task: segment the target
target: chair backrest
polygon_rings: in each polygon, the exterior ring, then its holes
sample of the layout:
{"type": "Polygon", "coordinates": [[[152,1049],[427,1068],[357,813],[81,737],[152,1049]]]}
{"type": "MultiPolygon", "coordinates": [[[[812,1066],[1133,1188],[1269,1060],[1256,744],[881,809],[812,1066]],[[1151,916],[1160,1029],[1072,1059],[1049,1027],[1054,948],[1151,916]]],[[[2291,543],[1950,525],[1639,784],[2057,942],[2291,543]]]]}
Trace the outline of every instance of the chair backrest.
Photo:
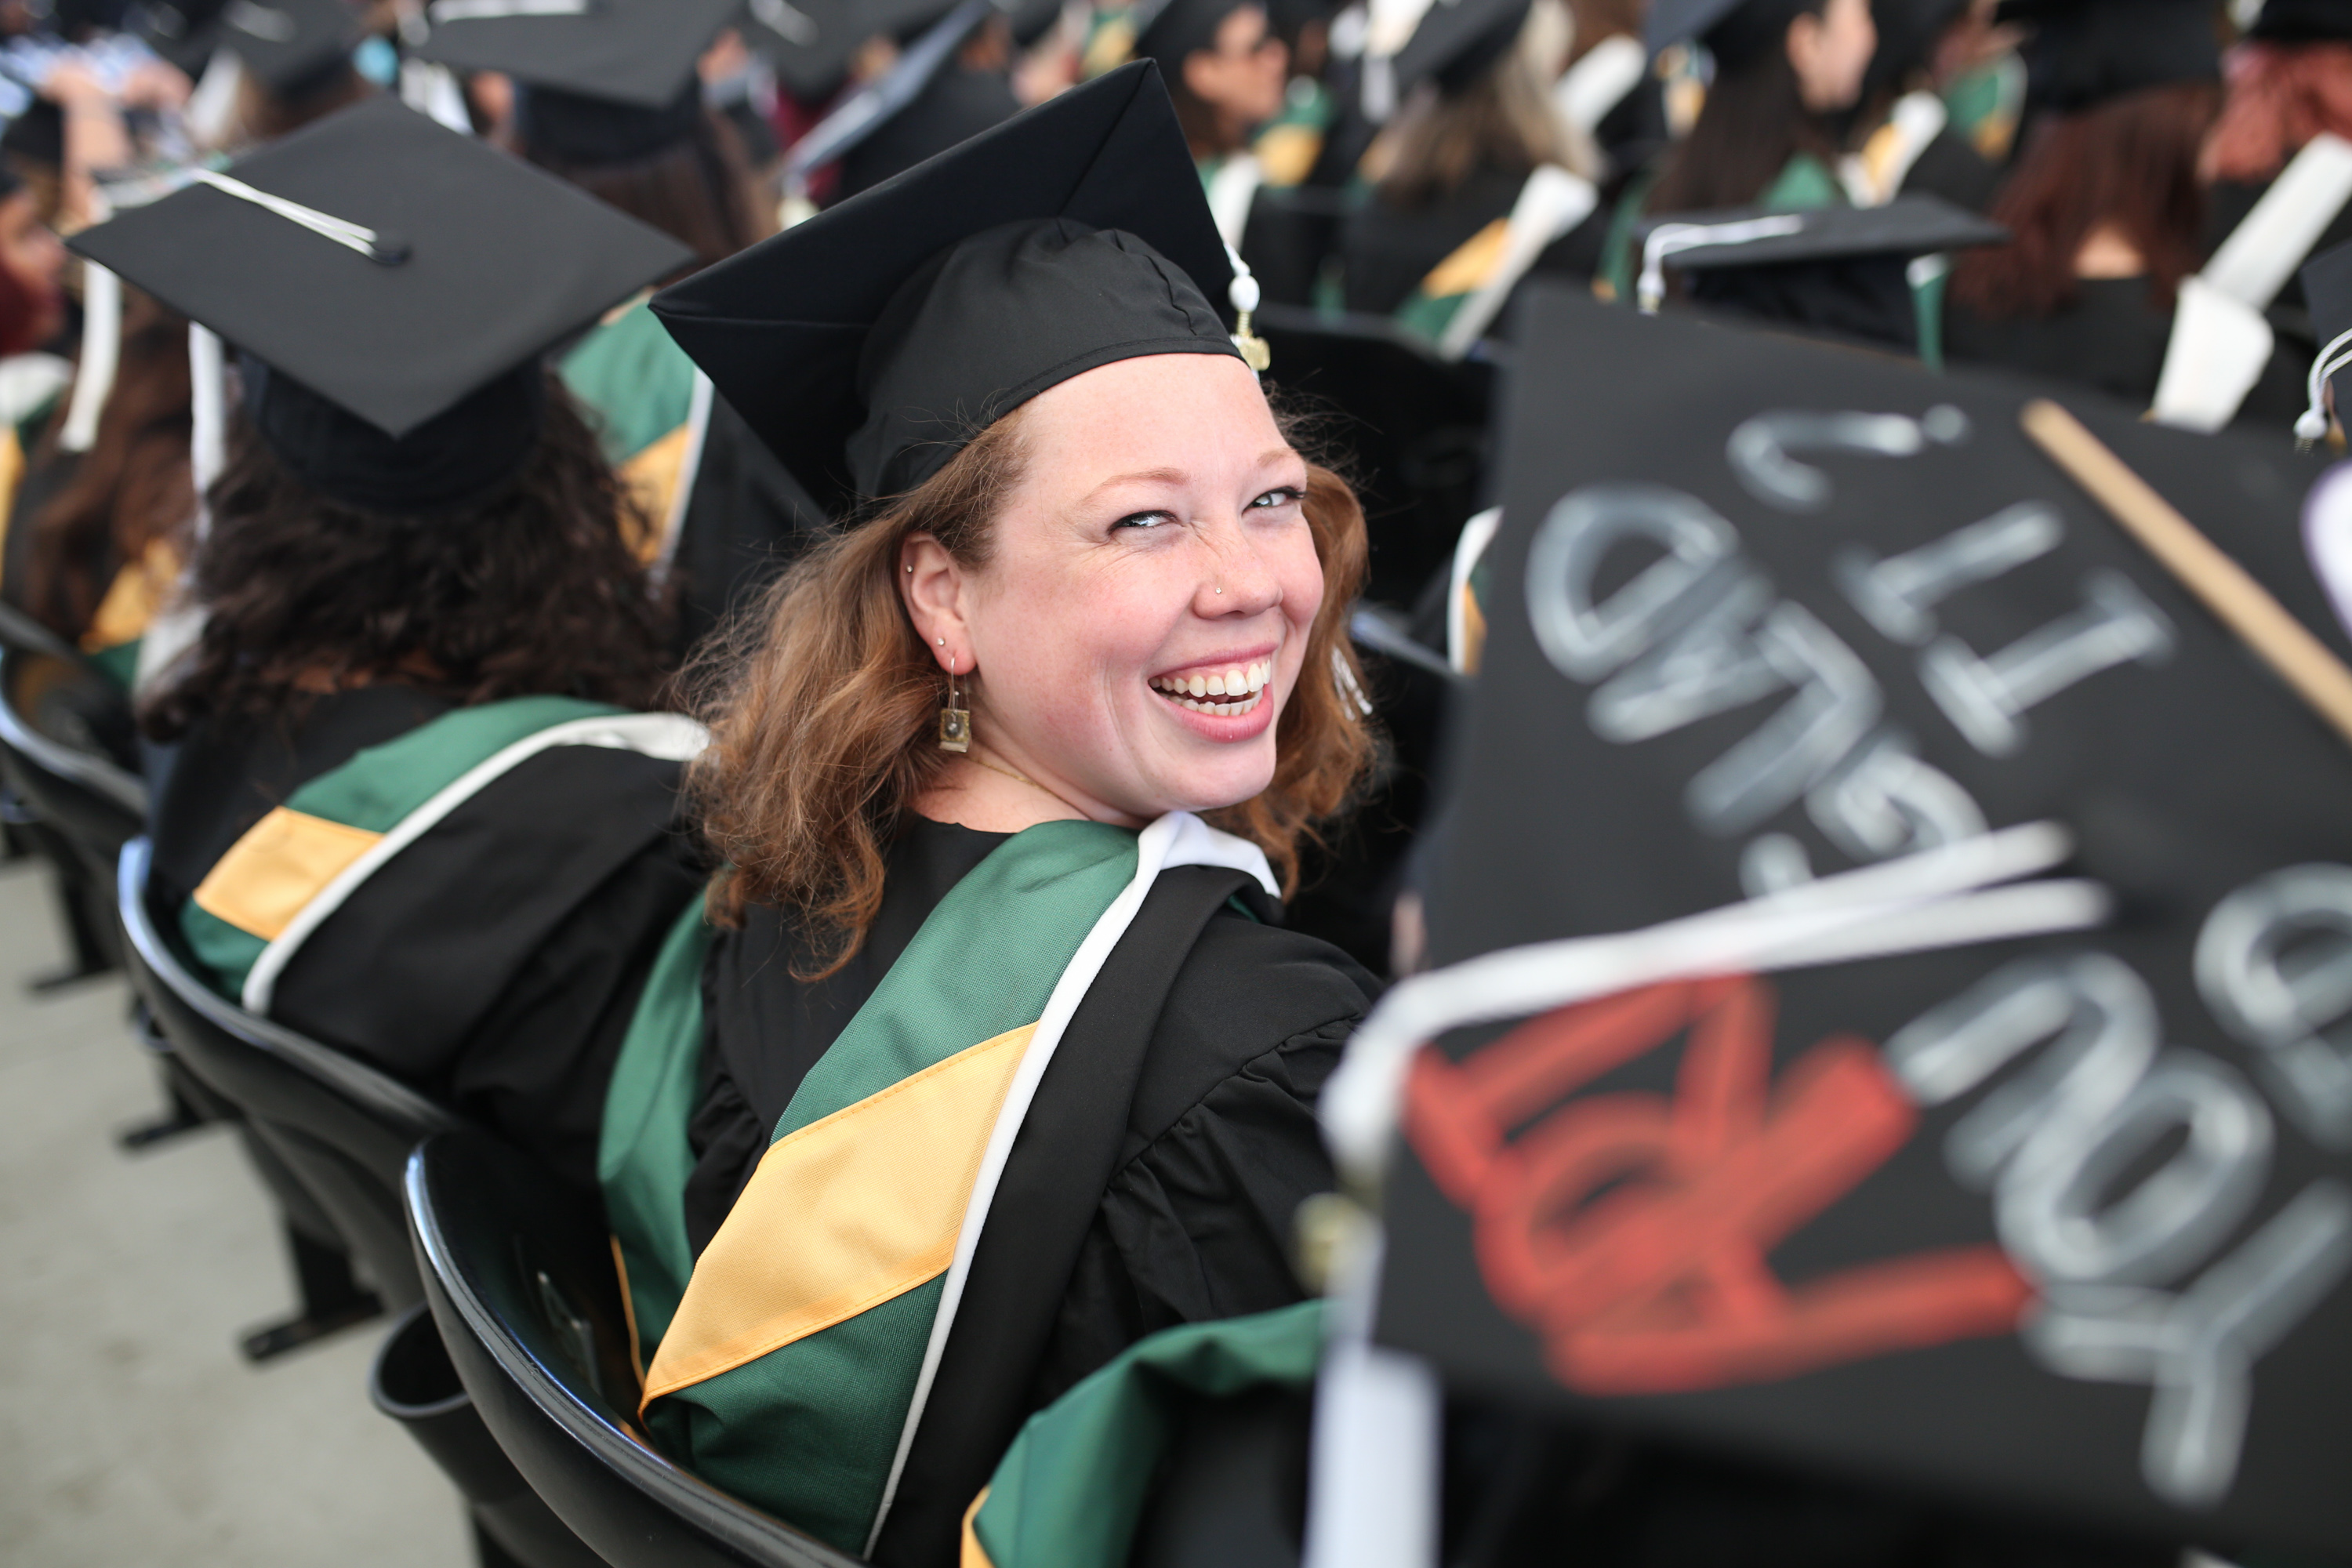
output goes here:
{"type": "Polygon", "coordinates": [[[89,729],[88,707],[119,705],[121,724],[128,724],[128,700],[103,685],[102,678],[79,661],[0,640],[0,770],[37,816],[75,846],[102,883],[123,844],[144,830],[148,792],[142,781],[105,752],[89,729]]]}
{"type": "Polygon", "coordinates": [[[852,1568],[853,1559],[711,1488],[654,1451],[633,1419],[637,1384],[608,1236],[596,1205],[533,1163],[482,1133],[453,1133],[428,1139],[411,1160],[405,1189],[408,1215],[429,1301],[448,1353],[484,1421],[530,1486],[578,1536],[615,1568],[852,1568]]]}
{"type": "Polygon", "coordinates": [[[352,1253],[366,1267],[385,1303],[395,1310],[423,1299],[401,1206],[400,1189],[408,1154],[425,1137],[466,1125],[461,1118],[406,1086],[341,1052],[239,1008],[214,993],[193,972],[180,944],[156,917],[147,896],[152,845],[142,837],[124,846],[120,863],[116,893],[133,983],[184,1063],[208,1087],[235,1106],[325,1210],[352,1253]]]}

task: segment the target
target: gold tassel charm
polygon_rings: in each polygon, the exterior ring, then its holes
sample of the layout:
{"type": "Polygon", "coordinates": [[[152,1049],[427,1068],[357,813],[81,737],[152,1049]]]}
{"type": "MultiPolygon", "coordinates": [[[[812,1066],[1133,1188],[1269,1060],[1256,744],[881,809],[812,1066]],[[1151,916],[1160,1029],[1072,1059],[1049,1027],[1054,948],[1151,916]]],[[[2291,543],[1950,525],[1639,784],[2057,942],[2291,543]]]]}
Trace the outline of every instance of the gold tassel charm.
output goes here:
{"type": "Polygon", "coordinates": [[[1270,345],[1254,332],[1251,311],[1244,310],[1239,312],[1234,341],[1244,363],[1253,372],[1262,374],[1270,369],[1271,360],[1270,345]]]}

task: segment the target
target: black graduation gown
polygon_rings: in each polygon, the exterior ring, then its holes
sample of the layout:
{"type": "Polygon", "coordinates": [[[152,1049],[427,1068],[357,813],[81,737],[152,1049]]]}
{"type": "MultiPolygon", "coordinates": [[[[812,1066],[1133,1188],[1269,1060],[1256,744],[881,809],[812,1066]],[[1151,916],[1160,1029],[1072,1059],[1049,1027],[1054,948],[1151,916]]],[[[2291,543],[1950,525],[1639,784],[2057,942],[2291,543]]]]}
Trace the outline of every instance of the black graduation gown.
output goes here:
{"type": "Polygon", "coordinates": [[[1005,71],[973,70],[950,63],[907,107],[842,157],[836,201],[852,196],[1013,116],[1021,108],[1005,71]]]}
{"type": "Polygon", "coordinates": [[[1944,326],[1944,348],[1947,363],[2011,369],[2042,378],[2084,384],[2145,409],[2153,400],[2172,330],[2172,312],[2158,303],[2146,279],[2082,279],[2075,302],[2045,318],[1988,320],[1958,304],[1948,305],[1944,326]]]}
{"type": "MultiPolygon", "coordinates": [[[[1350,216],[1343,226],[1339,243],[1346,307],[1354,311],[1388,315],[1401,307],[1433,268],[1495,220],[1507,218],[1527,179],[1527,172],[1484,168],[1476,171],[1451,195],[1424,208],[1402,212],[1374,198],[1350,216]]],[[[1528,276],[1590,278],[1597,269],[1609,222],[1607,204],[1600,204],[1582,224],[1545,248],[1528,270],[1528,276]]]]}
{"type": "MultiPolygon", "coordinates": [[[[676,824],[678,763],[604,746],[567,746],[530,759],[490,784],[401,852],[317,929],[279,978],[270,1012],[276,1021],[366,1060],[501,1133],[579,1186],[595,1191],[595,1155],[606,1082],[637,995],[665,934],[705,879],[698,856],[676,824]]],[[[256,823],[305,784],[452,710],[451,704],[401,686],[381,685],[318,697],[291,717],[269,723],[200,725],[184,741],[153,810],[152,896],[159,916],[172,921],[211,869],[256,823]]]]}
{"type": "Polygon", "coordinates": [[[752,599],[829,527],[823,510],[725,398],[715,394],[670,564],[676,611],[673,647],[681,660],[734,611],[752,599]]]}
{"type": "MultiPolygon", "coordinates": [[[[0,600],[29,612],[34,596],[33,566],[38,537],[37,522],[41,511],[70,485],[78,471],[81,455],[59,453],[47,462],[33,462],[33,446],[39,433],[33,427],[20,429],[20,449],[25,453],[26,468],[7,502],[8,513],[0,540],[0,600]]],[[[99,559],[79,563],[96,583],[110,583],[121,563],[110,535],[100,544],[103,553],[99,559]]]]}
{"type": "MultiPolygon", "coordinates": [[[[1180,867],[1163,872],[1111,964],[1175,964],[1115,1142],[1074,1257],[1028,1224],[1038,1200],[1018,1190],[1024,1168],[1068,1186],[1092,1178],[1036,1157],[1082,1142],[1067,1110],[1105,1110],[1079,1087],[1094,1052],[1057,1052],[1018,1139],[877,1560],[887,1563],[947,1561],[963,1510],[1024,1418],[1144,1335],[1179,1323],[1272,1310],[1302,1298],[1288,1259],[1293,1216],[1300,1201],[1334,1184],[1312,1105],[1379,984],[1339,950],[1272,923],[1279,910],[1251,888],[1206,916],[1181,913],[1188,889],[1234,886],[1235,873],[1180,867]]],[[[902,953],[940,899],[1007,837],[919,820],[888,850],[884,905],[861,950],[841,971],[813,984],[790,977],[803,946],[776,910],[752,910],[740,929],[718,934],[704,966],[705,1047],[689,1142],[698,1160],[684,1196],[689,1240],[698,1258],[744,1187],[800,1081],[902,953]]],[[[1152,978],[1107,967],[1072,1025],[1071,1041],[1092,1040],[1089,1010],[1118,1007],[1123,990],[1150,994],[1152,978]]]]}
{"type": "Polygon", "coordinates": [[[1674,143],[1665,109],[1664,88],[1654,72],[1649,72],[1600,120],[1593,129],[1593,141],[1609,163],[1611,176],[1604,190],[1604,206],[1612,209],[1626,181],[1649,166],[1674,143]]]}
{"type": "Polygon", "coordinates": [[[1932,195],[1973,212],[1989,213],[2002,186],[2005,172],[1978,151],[1969,142],[1948,127],[1936,134],[1913,163],[1901,184],[1899,195],[1932,195]]]}

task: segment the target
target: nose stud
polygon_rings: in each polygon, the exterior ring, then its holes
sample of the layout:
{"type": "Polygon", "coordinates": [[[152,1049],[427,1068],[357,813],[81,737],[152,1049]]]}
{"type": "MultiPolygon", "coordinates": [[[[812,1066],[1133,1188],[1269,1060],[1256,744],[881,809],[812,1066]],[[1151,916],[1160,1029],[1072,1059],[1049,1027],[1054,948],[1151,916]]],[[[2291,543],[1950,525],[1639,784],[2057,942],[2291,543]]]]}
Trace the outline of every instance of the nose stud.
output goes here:
{"type": "Polygon", "coordinates": [[[1221,595],[1223,592],[1222,586],[1218,586],[1213,589],[1215,594],[1221,595]]]}

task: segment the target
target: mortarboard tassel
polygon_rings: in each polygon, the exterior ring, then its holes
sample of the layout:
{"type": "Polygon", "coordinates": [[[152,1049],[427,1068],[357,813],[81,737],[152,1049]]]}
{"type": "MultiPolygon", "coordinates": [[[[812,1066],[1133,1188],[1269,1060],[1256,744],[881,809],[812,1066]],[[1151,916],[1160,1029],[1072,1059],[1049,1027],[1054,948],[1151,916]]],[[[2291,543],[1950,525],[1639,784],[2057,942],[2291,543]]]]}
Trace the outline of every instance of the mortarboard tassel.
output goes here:
{"type": "Polygon", "coordinates": [[[193,181],[263,208],[385,266],[397,266],[408,259],[409,248],[404,240],[269,194],[232,177],[197,165],[188,171],[193,181]]]}
{"type": "Polygon", "coordinates": [[[1260,302],[1260,289],[1248,265],[1230,244],[1225,248],[1234,274],[1229,287],[1229,300],[1236,312],[1236,327],[1231,337],[1245,363],[1256,374],[1264,374],[1271,365],[1270,345],[1254,331],[1253,314],[1260,302]]]}

